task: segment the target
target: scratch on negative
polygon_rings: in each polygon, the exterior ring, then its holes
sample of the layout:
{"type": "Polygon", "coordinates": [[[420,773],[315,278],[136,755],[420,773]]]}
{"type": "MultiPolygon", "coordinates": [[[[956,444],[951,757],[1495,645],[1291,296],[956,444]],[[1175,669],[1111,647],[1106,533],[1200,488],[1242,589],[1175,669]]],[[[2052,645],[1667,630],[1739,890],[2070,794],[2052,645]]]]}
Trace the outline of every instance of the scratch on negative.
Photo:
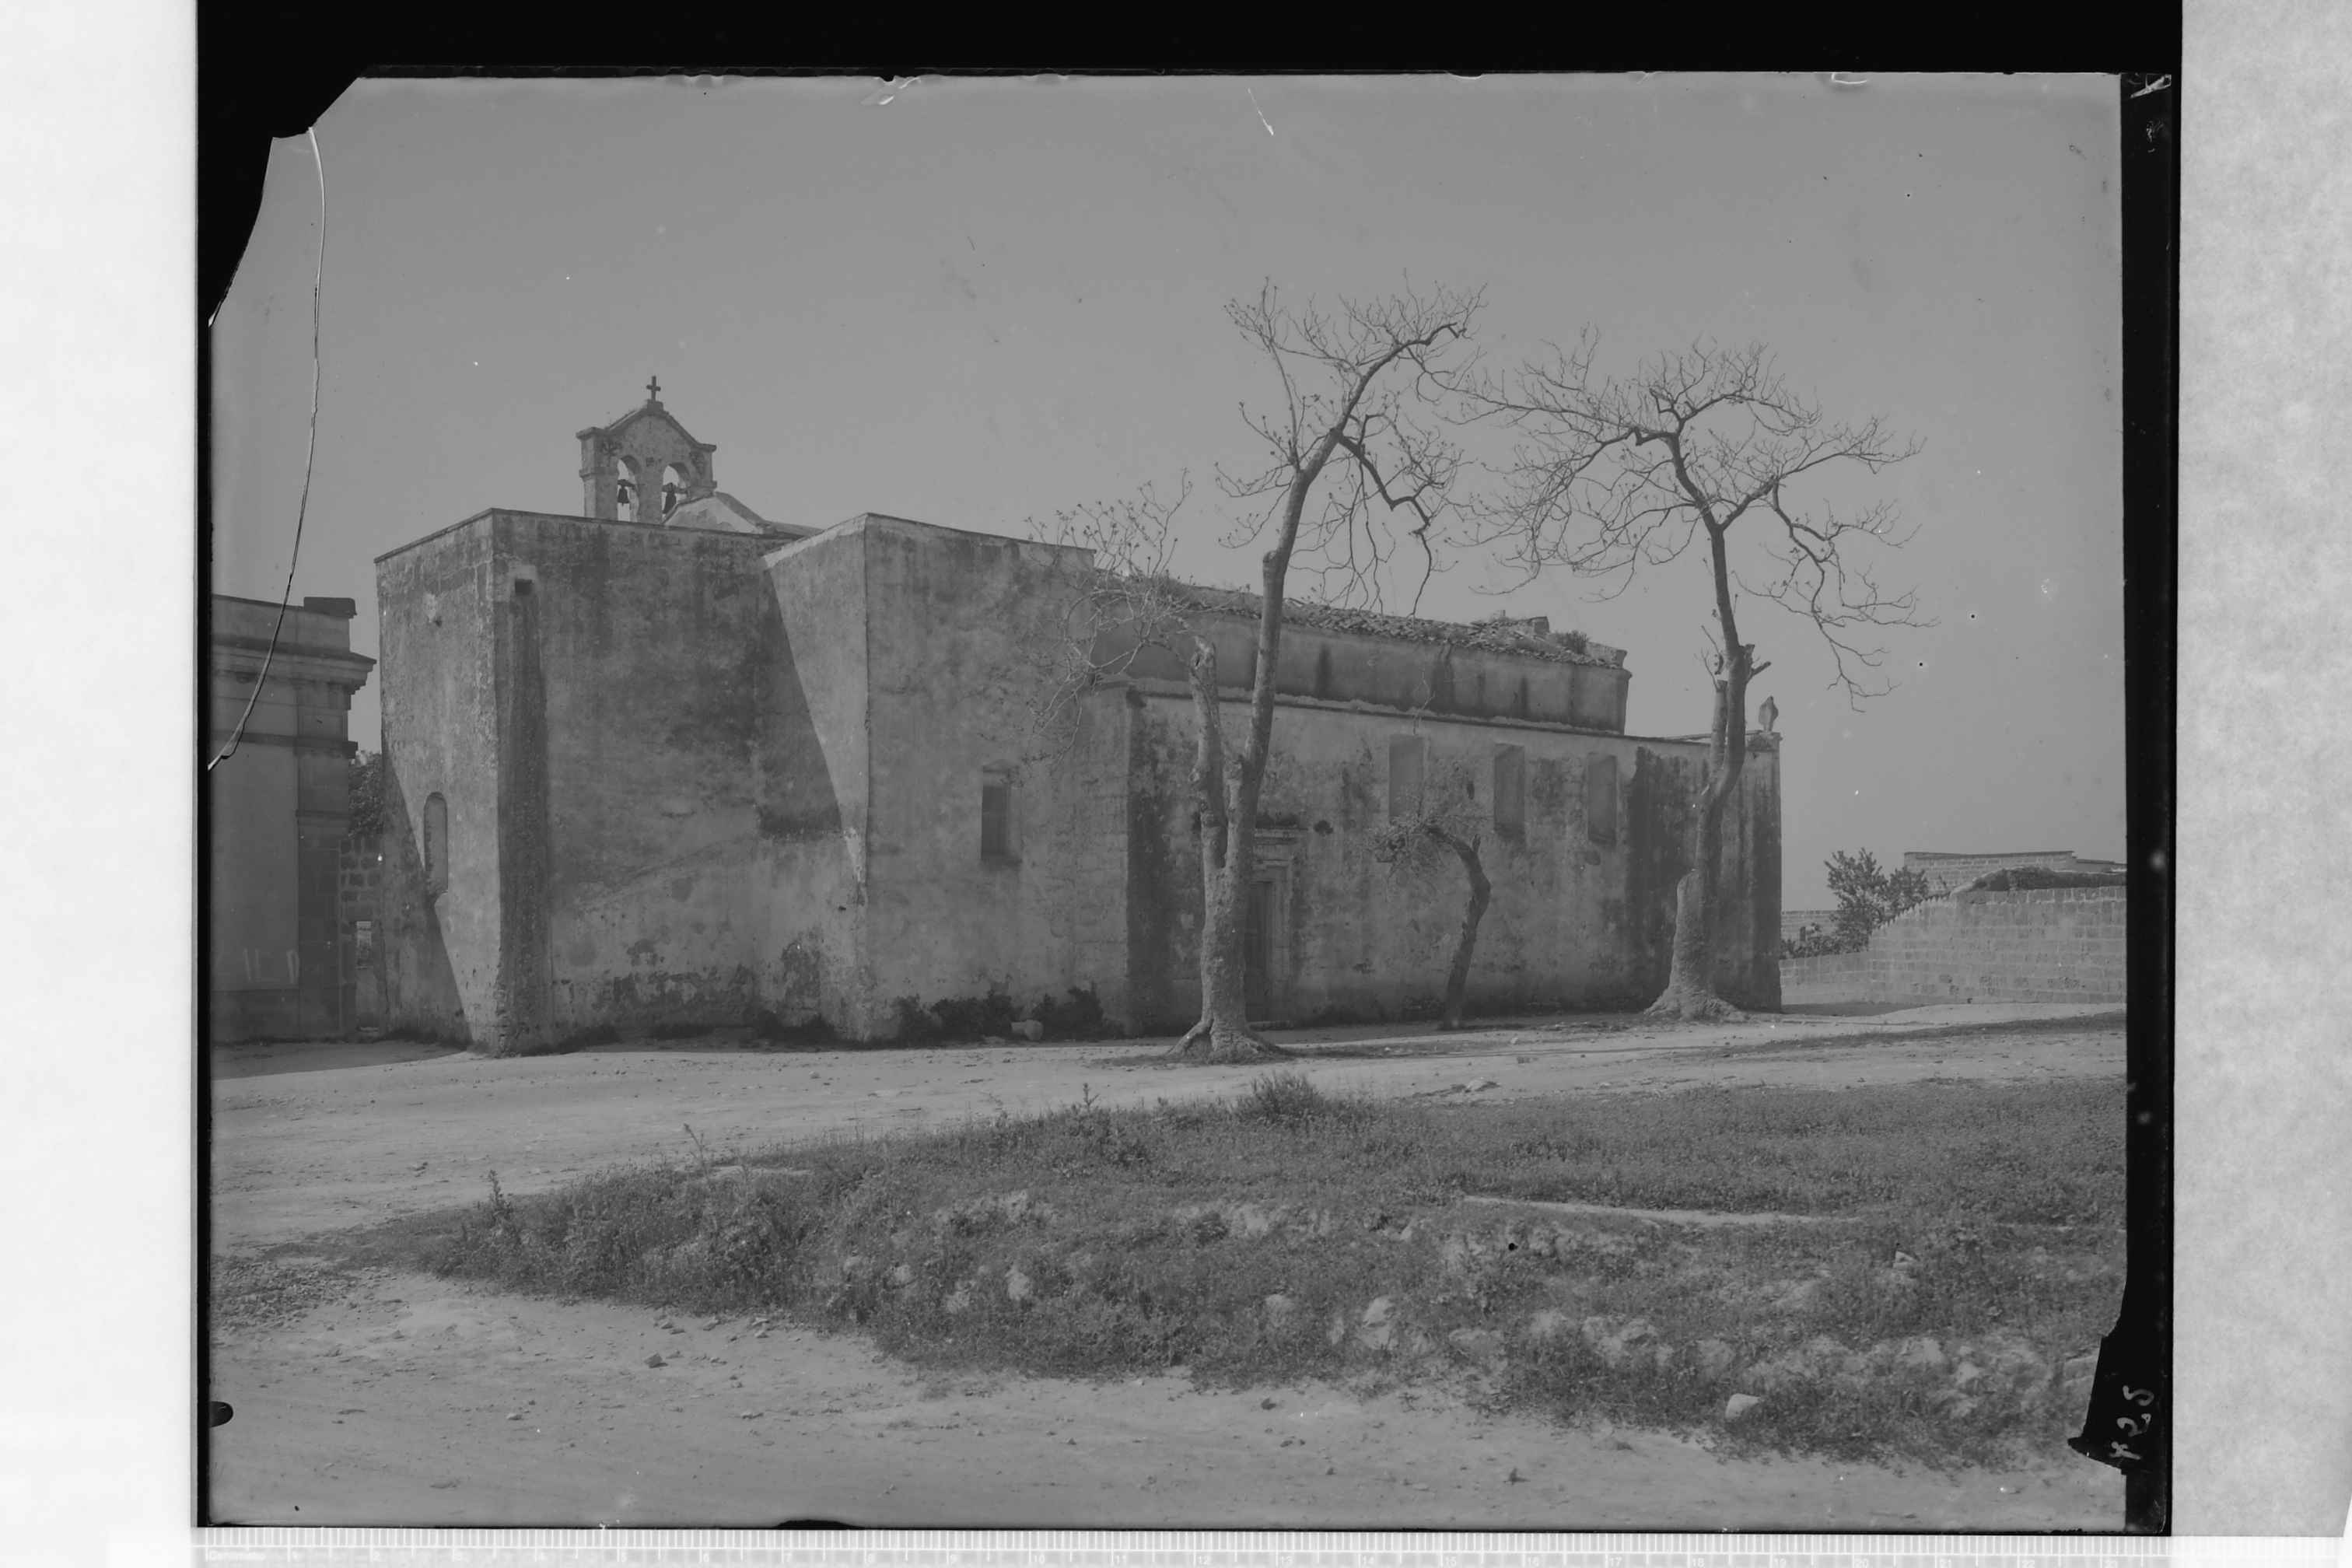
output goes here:
{"type": "Polygon", "coordinates": [[[1272,126],[1255,100],[1254,89],[1244,88],[1249,96],[1254,110],[1257,112],[1262,123],[1267,131],[1270,137],[1275,134],[1272,126]]]}

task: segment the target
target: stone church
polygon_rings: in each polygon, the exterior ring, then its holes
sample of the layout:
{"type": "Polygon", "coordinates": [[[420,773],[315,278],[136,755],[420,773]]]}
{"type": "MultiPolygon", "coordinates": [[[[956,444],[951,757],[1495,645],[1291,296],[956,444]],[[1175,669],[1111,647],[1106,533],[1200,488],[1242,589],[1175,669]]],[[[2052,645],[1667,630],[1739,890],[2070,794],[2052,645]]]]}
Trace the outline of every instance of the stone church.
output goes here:
{"type": "MultiPolygon", "coordinates": [[[[580,514],[487,510],[377,559],[387,813],[381,959],[388,1023],[495,1053],[551,1049],[595,1032],[820,1020],[850,1039],[892,1038],[907,1006],[1006,992],[1023,1008],[1090,989],[1113,1024],[1137,1033],[1181,1030],[1198,1013],[1199,862],[1189,782],[1195,724],[1182,668],[1150,650],[1087,697],[1050,746],[1031,712],[1087,552],[868,513],[821,529],[767,521],[715,486],[712,456],[660,403],[656,383],[642,407],[580,435],[580,514]]],[[[1376,830],[1440,778],[1475,799],[1493,893],[1469,986],[1473,1010],[1645,1004],[1666,977],[1675,885],[1692,853],[1705,741],[1627,736],[1624,655],[1537,621],[1459,624],[1291,605],[1247,944],[1252,1015],[1270,1020],[1415,1016],[1442,992],[1465,895],[1458,865],[1402,875],[1373,854],[1376,830]]],[[[1778,1005],[1780,816],[1777,742],[1759,733],[1727,823],[1718,984],[1748,1006],[1778,1005]]],[[[1256,612],[1252,595],[1201,589],[1195,625],[1218,645],[1230,736],[1243,733],[1256,612]]]]}

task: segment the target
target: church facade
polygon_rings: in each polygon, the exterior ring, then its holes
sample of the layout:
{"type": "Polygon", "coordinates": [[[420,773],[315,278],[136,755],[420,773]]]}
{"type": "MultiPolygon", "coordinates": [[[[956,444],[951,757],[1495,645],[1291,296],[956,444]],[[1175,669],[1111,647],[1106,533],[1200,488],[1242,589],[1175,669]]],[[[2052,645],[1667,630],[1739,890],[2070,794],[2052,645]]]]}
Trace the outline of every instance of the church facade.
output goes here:
{"type": "MultiPolygon", "coordinates": [[[[1200,899],[1191,693],[1174,659],[1147,649],[1044,735],[1032,715],[1087,552],[867,513],[821,530],[769,521],[715,488],[711,455],[654,397],[618,423],[582,432],[580,515],[488,510],[378,559],[387,816],[381,944],[387,1023],[498,1053],[550,1049],[604,1031],[821,1020],[849,1039],[893,1038],[909,1009],[1003,991],[1021,1008],[1085,991],[1129,1032],[1181,1031],[1196,1016],[1200,899]]],[[[1247,948],[1254,1017],[1412,1016],[1441,993],[1465,898],[1458,865],[1402,874],[1373,853],[1380,827],[1443,781],[1475,801],[1493,890],[1469,986],[1473,1010],[1642,1004],[1664,984],[1676,885],[1692,852],[1705,742],[1627,736],[1624,656],[1537,622],[1454,624],[1293,605],[1286,626],[1247,948]]],[[[1777,1007],[1780,879],[1777,741],[1759,733],[1727,825],[1718,984],[1747,1006],[1777,1007]]],[[[1202,589],[1194,626],[1218,644],[1229,737],[1243,733],[1256,617],[1248,596],[1202,589]]]]}

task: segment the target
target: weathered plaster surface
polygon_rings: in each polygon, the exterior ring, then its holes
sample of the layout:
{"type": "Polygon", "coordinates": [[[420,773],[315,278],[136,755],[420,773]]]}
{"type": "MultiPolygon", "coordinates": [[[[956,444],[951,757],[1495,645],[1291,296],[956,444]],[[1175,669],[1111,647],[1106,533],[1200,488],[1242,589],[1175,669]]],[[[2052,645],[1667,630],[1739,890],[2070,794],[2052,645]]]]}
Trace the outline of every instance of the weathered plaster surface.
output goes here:
{"type": "Polygon", "coordinates": [[[389,1025],[460,1042],[491,1047],[500,930],[494,574],[494,514],[486,513],[379,560],[380,672],[387,792],[386,900],[383,942],[389,1025]],[[423,863],[425,804],[436,792],[447,804],[447,885],[437,890],[426,887],[423,863]]]}
{"type": "Polygon", "coordinates": [[[335,867],[348,818],[348,706],[375,662],[349,651],[349,599],[309,598],[295,606],[215,595],[210,601],[206,755],[218,760],[205,773],[211,872],[207,966],[208,1026],[215,1039],[334,1037],[352,1026],[354,1011],[334,893],[335,867]]]}
{"type": "Polygon", "coordinates": [[[877,983],[867,959],[866,886],[870,782],[865,542],[852,532],[834,531],[766,555],[761,588],[770,603],[761,625],[763,678],[761,739],[755,760],[761,853],[754,883],[761,942],[758,977],[767,1006],[790,1024],[822,1017],[853,1036],[877,1033],[880,1015],[877,983]]]}
{"type": "MultiPolygon", "coordinates": [[[[1669,960],[1675,886],[1688,864],[1703,746],[1544,727],[1423,717],[1415,727],[1426,744],[1428,777],[1456,770],[1489,799],[1496,748],[1521,747],[1527,780],[1524,832],[1515,840],[1486,828],[1480,854],[1495,889],[1475,952],[1468,997],[1475,1009],[1648,1002],[1663,985],[1669,960]],[[1585,773],[1596,757],[1616,758],[1620,805],[1613,842],[1597,842],[1588,829],[1585,773]]],[[[1409,729],[1369,707],[1287,702],[1278,711],[1259,836],[1261,868],[1281,879],[1273,1010],[1299,1020],[1332,1010],[1395,1016],[1440,995],[1467,890],[1457,862],[1438,857],[1418,874],[1398,874],[1372,856],[1374,835],[1387,818],[1389,742],[1409,729]]],[[[1166,689],[1139,689],[1132,794],[1130,987],[1144,1023],[1181,1027],[1197,1010],[1199,872],[1190,774],[1195,729],[1188,698],[1166,689]]],[[[1725,993],[1752,1006],[1777,1006],[1777,966],[1761,984],[1752,949],[1756,909],[1769,899],[1777,938],[1777,753],[1751,754],[1726,832],[1725,918],[1717,931],[1725,993]]],[[[1241,733],[1247,708],[1232,700],[1223,709],[1228,735],[1241,733]]]]}
{"type": "MultiPolygon", "coordinates": [[[[823,1019],[854,1038],[890,1035],[898,1004],[1008,992],[1022,1006],[1091,985],[1109,1016],[1139,1026],[1191,1022],[1199,897],[1190,791],[1193,718],[1183,689],[1146,679],[1091,692],[1057,732],[1040,731],[1033,711],[1085,559],[1082,552],[866,515],[778,549],[774,537],[501,511],[435,533],[378,563],[393,827],[386,837],[383,952],[389,1020],[502,1052],[549,1048],[592,1029],[823,1019]],[[450,811],[448,886],[425,887],[422,804],[437,791],[450,811]],[[983,853],[983,790],[1007,791],[1010,841],[983,853]]],[[[1664,982],[1675,884],[1687,862],[1702,746],[1622,736],[1623,671],[1613,665],[1318,630],[1289,644],[1260,858],[1280,876],[1277,994],[1283,1014],[1404,1009],[1439,988],[1459,914],[1458,869],[1400,882],[1370,858],[1371,831],[1384,819],[1388,741],[1419,730],[1438,763],[1488,780],[1498,744],[1525,752],[1525,837],[1487,841],[1496,893],[1471,982],[1475,1006],[1640,1000],[1664,982]],[[1613,833],[1589,831],[1588,769],[1600,755],[1615,759],[1613,833]]],[[[1752,937],[1778,931],[1777,753],[1759,745],[1727,828],[1723,987],[1753,1006],[1776,1004],[1778,971],[1752,937]]],[[[1238,685],[1247,668],[1236,619],[1225,668],[1238,685]]]]}
{"type": "Polygon", "coordinates": [[[888,956],[884,998],[973,996],[1002,986],[1024,1005],[1089,983],[1114,1011],[1123,996],[1126,952],[1123,864],[1125,708],[1107,692],[1084,707],[1073,734],[1050,739],[1037,731],[1031,710],[1069,604],[1056,585],[1067,580],[1068,549],[866,516],[833,531],[863,540],[866,575],[871,748],[889,764],[873,768],[868,923],[874,952],[888,956]],[[982,855],[982,786],[992,779],[1010,784],[1013,820],[1010,856],[982,855]],[[1059,757],[1038,754],[1067,742],[1059,757]]]}

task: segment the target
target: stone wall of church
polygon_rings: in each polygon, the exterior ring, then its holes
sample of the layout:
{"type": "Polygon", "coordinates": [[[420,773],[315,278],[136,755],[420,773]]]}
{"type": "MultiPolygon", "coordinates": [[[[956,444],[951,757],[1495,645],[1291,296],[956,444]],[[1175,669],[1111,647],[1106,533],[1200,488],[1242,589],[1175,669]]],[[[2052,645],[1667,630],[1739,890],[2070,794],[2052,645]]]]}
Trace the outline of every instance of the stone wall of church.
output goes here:
{"type": "MultiPolygon", "coordinates": [[[[1294,622],[1285,626],[1276,682],[1279,695],[1466,718],[1519,719],[1622,732],[1629,676],[1622,667],[1549,659],[1440,641],[1370,635],[1294,622]]],[[[1254,609],[1249,615],[1200,614],[1194,622],[1217,647],[1220,687],[1246,694],[1255,680],[1257,622],[1254,609]]],[[[1138,679],[1183,682],[1189,678],[1187,665],[1173,651],[1155,647],[1134,650],[1127,669],[1138,679]]],[[[1133,645],[1107,634],[1096,655],[1104,663],[1133,645]]]]}
{"type": "Polygon", "coordinates": [[[868,516],[827,531],[835,549],[862,548],[868,626],[871,770],[866,918],[874,990],[858,1016],[863,1026],[884,1025],[901,996],[923,1005],[1006,990],[1024,1006],[1089,984],[1114,1017],[1125,1009],[1126,708],[1115,693],[1097,694],[1061,729],[1040,729],[1034,712],[1066,617],[1072,550],[868,516]],[[982,819],[1001,809],[1002,834],[982,819]]]}
{"type": "Polygon", "coordinates": [[[761,931],[756,975],[764,1008],[788,1026],[820,1019],[851,1035],[874,1034],[881,1007],[867,955],[866,867],[870,781],[868,632],[864,542],[852,536],[830,531],[766,555],[761,583],[773,611],[774,653],[762,658],[761,726],[755,761],[760,843],[751,917],[761,931]]]}
{"type": "Polygon", "coordinates": [[[672,1025],[748,1024],[759,1013],[761,805],[755,761],[781,643],[775,606],[758,565],[762,541],[729,532],[630,526],[533,514],[500,514],[508,577],[529,586],[517,632],[535,638],[531,657],[509,659],[514,680],[508,764],[519,776],[541,775],[543,800],[508,790],[510,821],[544,812],[546,853],[535,863],[509,856],[510,900],[534,901],[544,910],[543,931],[513,930],[506,956],[519,994],[540,966],[547,1006],[527,1027],[549,1046],[606,1025],[627,1033],[672,1025]]]}
{"type": "MultiPolygon", "coordinates": [[[[1003,990],[1024,1007],[1088,986],[1112,1020],[1181,1028],[1195,1012],[1199,857],[1191,833],[1192,706],[1182,687],[1143,679],[1097,689],[1050,726],[1037,722],[1081,552],[867,515],[785,547],[754,535],[499,511],[430,536],[379,562],[388,810],[379,944],[388,1025],[501,1053],[554,1048],[605,1032],[819,1019],[856,1039],[890,1037],[903,999],[923,1005],[1003,990]]],[[[1262,854],[1278,870],[1276,1014],[1410,1014],[1440,992],[1461,907],[1461,870],[1443,860],[1399,876],[1370,854],[1388,805],[1393,742],[1420,737],[1426,779],[1464,778],[1490,800],[1507,754],[1511,806],[1486,836],[1494,894],[1472,979],[1476,1008],[1643,1002],[1663,984],[1703,746],[1622,736],[1622,671],[1604,667],[1586,690],[1576,668],[1501,656],[1495,667],[1454,661],[1453,710],[1418,718],[1369,701],[1287,697],[1279,719],[1262,854]],[[1464,710],[1518,704],[1517,679],[1532,674],[1531,701],[1590,706],[1599,727],[1472,716],[1464,710]]],[[[1753,1006],[1777,1003],[1778,755],[1756,752],[1729,827],[1722,989],[1753,1006]]],[[[1389,689],[1434,655],[1326,637],[1305,670],[1328,689],[1389,689]]]]}
{"type": "Polygon", "coordinates": [[[499,964],[499,818],[495,595],[502,592],[492,514],[485,513],[383,556],[376,563],[380,622],[379,678],[386,773],[381,955],[387,1029],[488,1049],[499,964]]]}
{"type": "MultiPolygon", "coordinates": [[[[1471,787],[1493,899],[1481,924],[1468,994],[1473,1011],[1646,1005],[1664,985],[1670,959],[1675,887],[1689,861],[1704,746],[1528,725],[1393,717],[1343,705],[1293,701],[1279,710],[1258,839],[1261,869],[1275,882],[1270,1014],[1283,1019],[1430,1016],[1442,995],[1468,890],[1461,863],[1443,849],[1402,871],[1373,855],[1375,836],[1388,818],[1394,742],[1419,740],[1423,787],[1471,787]],[[1496,822],[1497,771],[1516,773],[1518,810],[1496,822]]],[[[1131,990],[1141,1026],[1181,1029],[1198,1014],[1199,862],[1190,773],[1195,731],[1188,696],[1156,682],[1139,693],[1129,880],[1131,990]]],[[[1779,858],[1777,752],[1752,752],[1726,833],[1726,917],[1718,930],[1719,986],[1749,1006],[1777,1006],[1779,858]]],[[[1229,737],[1243,732],[1247,709],[1236,700],[1224,709],[1229,737]]]]}

